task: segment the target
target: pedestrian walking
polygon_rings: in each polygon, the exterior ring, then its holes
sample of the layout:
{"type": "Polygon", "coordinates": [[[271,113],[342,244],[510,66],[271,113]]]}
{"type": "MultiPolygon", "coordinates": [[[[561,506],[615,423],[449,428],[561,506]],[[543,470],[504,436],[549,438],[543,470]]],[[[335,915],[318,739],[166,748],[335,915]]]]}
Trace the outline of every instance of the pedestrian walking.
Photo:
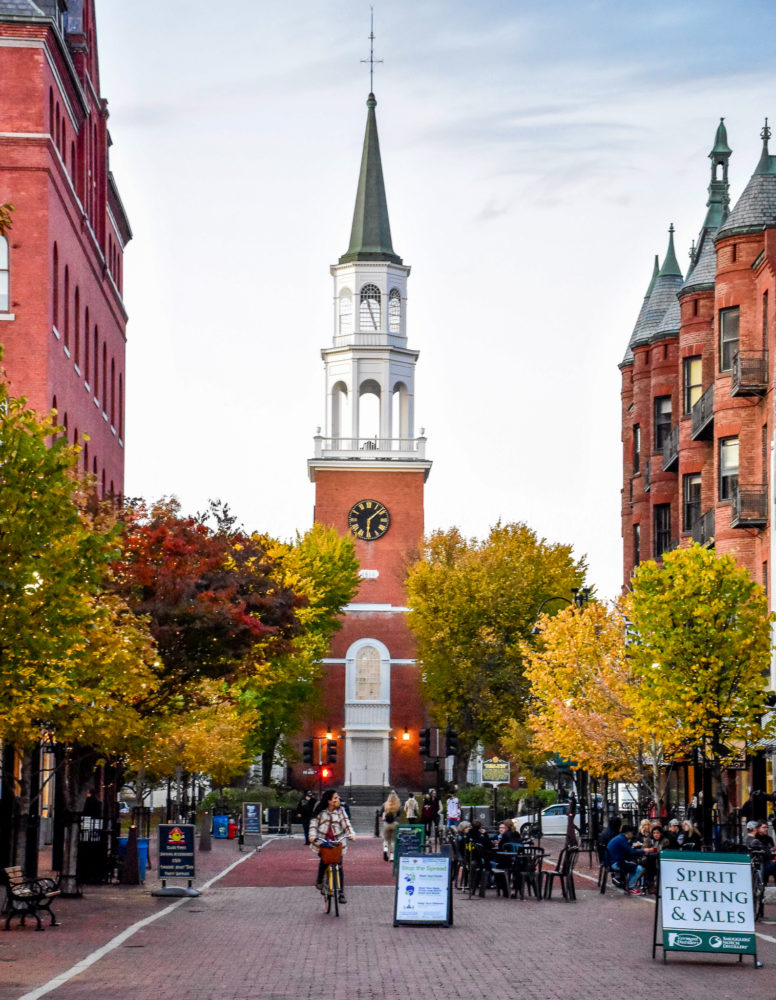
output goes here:
{"type": "Polygon", "coordinates": [[[415,821],[418,817],[420,809],[417,799],[414,793],[411,793],[404,805],[404,811],[407,821],[411,823],[415,821]]]}
{"type": "Polygon", "coordinates": [[[456,793],[454,790],[446,801],[446,824],[448,829],[458,826],[461,816],[461,807],[456,793]]]}
{"type": "Polygon", "coordinates": [[[301,822],[303,829],[305,844],[309,845],[310,841],[309,832],[312,818],[316,803],[314,795],[312,791],[308,790],[300,802],[296,814],[297,819],[301,822]]]}
{"type": "Polygon", "coordinates": [[[392,790],[383,806],[382,819],[383,853],[384,860],[392,862],[394,857],[395,840],[401,807],[401,803],[395,791],[392,790]]]}

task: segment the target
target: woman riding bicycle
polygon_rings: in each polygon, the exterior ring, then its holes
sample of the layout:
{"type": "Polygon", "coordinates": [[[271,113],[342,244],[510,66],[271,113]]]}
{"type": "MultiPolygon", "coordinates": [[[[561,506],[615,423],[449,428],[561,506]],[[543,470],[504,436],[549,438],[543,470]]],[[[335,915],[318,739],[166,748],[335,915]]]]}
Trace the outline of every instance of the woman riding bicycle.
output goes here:
{"type": "MultiPolygon", "coordinates": [[[[310,826],[310,841],[312,849],[318,854],[321,843],[343,844],[343,855],[346,849],[346,839],[354,840],[356,836],[344,808],[340,803],[339,796],[335,790],[326,790],[314,811],[310,826]]],[[[316,888],[321,891],[326,866],[323,861],[319,860],[316,888]]],[[[344,888],[344,880],[342,872],[342,862],[340,862],[340,886],[339,903],[345,903],[344,888]]]]}

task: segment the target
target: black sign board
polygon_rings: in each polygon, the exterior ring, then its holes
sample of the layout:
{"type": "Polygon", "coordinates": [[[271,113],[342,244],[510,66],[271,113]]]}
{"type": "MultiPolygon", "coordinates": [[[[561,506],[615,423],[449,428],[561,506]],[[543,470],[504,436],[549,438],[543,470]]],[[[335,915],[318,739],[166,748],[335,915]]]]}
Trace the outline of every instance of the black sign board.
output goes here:
{"type": "Polygon", "coordinates": [[[425,829],[423,825],[411,824],[413,825],[399,825],[397,828],[394,855],[394,863],[393,870],[395,875],[397,870],[399,857],[411,854],[422,854],[425,842],[425,829]]]}
{"type": "Polygon", "coordinates": [[[191,880],[195,875],[194,834],[194,824],[160,824],[158,829],[159,843],[159,877],[163,879],[177,878],[191,880]]]}
{"type": "Polygon", "coordinates": [[[261,803],[255,803],[243,802],[242,829],[243,835],[251,835],[261,837],[261,803]]]}

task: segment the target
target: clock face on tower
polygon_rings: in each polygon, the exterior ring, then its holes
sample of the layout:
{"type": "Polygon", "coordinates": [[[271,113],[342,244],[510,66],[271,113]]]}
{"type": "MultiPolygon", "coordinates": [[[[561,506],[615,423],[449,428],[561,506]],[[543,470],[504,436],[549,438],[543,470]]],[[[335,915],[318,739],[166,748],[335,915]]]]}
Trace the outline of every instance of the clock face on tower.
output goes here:
{"type": "Polygon", "coordinates": [[[390,516],[388,510],[380,501],[366,499],[355,503],[348,513],[348,525],[352,533],[358,538],[371,541],[382,537],[387,531],[390,525],[390,516]]]}

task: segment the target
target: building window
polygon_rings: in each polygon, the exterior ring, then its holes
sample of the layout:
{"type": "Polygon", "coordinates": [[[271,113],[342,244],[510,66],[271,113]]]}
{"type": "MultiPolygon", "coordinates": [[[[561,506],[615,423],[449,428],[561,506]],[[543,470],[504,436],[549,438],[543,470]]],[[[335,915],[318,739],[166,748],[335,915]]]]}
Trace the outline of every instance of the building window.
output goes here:
{"type": "Polygon", "coordinates": [[[64,313],[64,347],[69,350],[69,337],[70,333],[69,320],[70,311],[69,298],[69,269],[66,264],[64,271],[64,287],[63,291],[64,313]]]}
{"type": "Polygon", "coordinates": [[[54,328],[58,330],[59,314],[59,272],[58,249],[56,241],[53,246],[53,258],[52,265],[53,269],[52,282],[52,319],[54,328]]]}
{"type": "Polygon", "coordinates": [[[640,563],[641,559],[641,539],[640,524],[634,524],[633,529],[633,557],[634,567],[640,563]]]}
{"type": "Polygon", "coordinates": [[[391,290],[389,297],[389,332],[393,334],[399,334],[401,331],[401,296],[399,290],[395,288],[391,290]]]}
{"type": "Polygon", "coordinates": [[[658,504],[653,507],[654,529],[654,554],[655,558],[659,558],[663,553],[669,551],[671,546],[671,517],[670,504],[658,504]]]}
{"type": "Polygon", "coordinates": [[[352,333],[352,324],[353,320],[352,313],[352,295],[350,289],[345,289],[340,293],[339,302],[339,334],[346,335],[352,333]]]}
{"type": "Polygon", "coordinates": [[[375,331],[380,329],[380,292],[377,286],[371,284],[367,284],[361,289],[360,296],[360,313],[359,322],[360,330],[365,331],[375,331]]]}
{"type": "Polygon", "coordinates": [[[719,501],[732,499],[735,490],[738,484],[739,462],[739,437],[728,437],[719,440],[719,501]]]}
{"type": "Polygon", "coordinates": [[[768,564],[767,560],[762,563],[763,585],[766,595],[767,595],[769,590],[768,583],[768,564]]]}
{"type": "Polygon", "coordinates": [[[99,370],[99,334],[97,325],[95,324],[93,336],[93,364],[94,368],[93,377],[93,391],[96,398],[99,394],[99,384],[98,380],[99,370]]]}
{"type": "Polygon", "coordinates": [[[671,429],[672,409],[670,396],[661,396],[654,399],[654,450],[661,451],[666,440],[670,433],[671,429]]]}
{"type": "Polygon", "coordinates": [[[75,365],[80,365],[80,292],[77,286],[74,295],[74,349],[73,353],[75,365]]]}
{"type": "Polygon", "coordinates": [[[767,290],[763,293],[762,300],[762,348],[764,352],[768,350],[769,329],[768,314],[768,304],[769,298],[767,290]]]}
{"type": "Polygon", "coordinates": [[[702,396],[702,356],[693,356],[683,359],[683,412],[688,415],[702,396]]]}
{"type": "Polygon", "coordinates": [[[640,470],[641,438],[640,425],[636,424],[633,428],[633,471],[634,475],[638,474],[640,470]]]}
{"type": "Polygon", "coordinates": [[[720,345],[720,371],[728,371],[732,369],[734,357],[738,353],[739,345],[739,326],[740,310],[738,306],[726,309],[720,310],[719,317],[720,345]]]}
{"type": "Polygon", "coordinates": [[[380,699],[381,677],[381,663],[379,651],[373,646],[362,646],[356,654],[355,673],[355,701],[366,700],[374,701],[380,699]]]}
{"type": "Polygon", "coordinates": [[[10,301],[9,261],[9,248],[7,239],[3,236],[0,236],[0,312],[5,312],[9,311],[10,301]]]}
{"type": "Polygon", "coordinates": [[[701,473],[683,475],[683,531],[690,532],[700,518],[701,512],[701,473]]]}

